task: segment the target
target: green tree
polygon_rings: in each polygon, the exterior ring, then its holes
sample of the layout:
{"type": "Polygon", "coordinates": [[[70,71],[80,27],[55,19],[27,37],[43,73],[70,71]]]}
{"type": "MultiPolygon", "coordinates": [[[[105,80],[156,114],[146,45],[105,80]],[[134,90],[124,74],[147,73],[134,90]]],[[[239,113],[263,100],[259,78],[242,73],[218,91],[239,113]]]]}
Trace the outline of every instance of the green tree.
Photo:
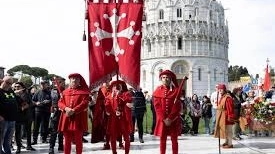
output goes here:
{"type": "MultiPolygon", "coordinates": [[[[38,67],[31,67],[27,65],[17,65],[8,70],[7,73],[8,73],[12,76],[16,75],[14,74],[19,74],[20,76],[20,80],[24,80],[23,84],[24,83],[28,85],[26,86],[31,86],[33,84],[32,79],[34,76],[34,84],[36,84],[38,79],[42,78],[44,80],[53,80],[53,77],[62,78],[61,76],[54,74],[49,74],[47,69],[38,67]]],[[[40,82],[39,80],[38,82],[40,82]]]]}
{"type": "Polygon", "coordinates": [[[24,76],[22,75],[26,74],[30,75],[31,71],[31,67],[27,65],[19,65],[15,66],[7,71],[7,73],[13,76],[16,74],[14,73],[21,72],[21,76],[24,76]]]}
{"type": "Polygon", "coordinates": [[[59,78],[63,78],[61,76],[54,74],[49,74],[43,77],[44,80],[49,80],[53,81],[53,79],[54,77],[59,78]]]}
{"type": "Polygon", "coordinates": [[[33,80],[32,82],[31,76],[23,76],[20,78],[20,82],[23,82],[26,87],[28,88],[33,85],[33,80]]]}
{"type": "Polygon", "coordinates": [[[36,83],[37,79],[37,78],[44,77],[48,75],[48,70],[44,69],[45,68],[35,67],[31,67],[32,72],[31,73],[32,77],[33,75],[35,79],[35,85],[37,82],[36,83]]]}
{"type": "Polygon", "coordinates": [[[230,65],[228,69],[228,79],[229,83],[231,81],[236,81],[240,80],[240,77],[249,76],[250,76],[246,67],[236,65],[234,66],[230,65]]]}

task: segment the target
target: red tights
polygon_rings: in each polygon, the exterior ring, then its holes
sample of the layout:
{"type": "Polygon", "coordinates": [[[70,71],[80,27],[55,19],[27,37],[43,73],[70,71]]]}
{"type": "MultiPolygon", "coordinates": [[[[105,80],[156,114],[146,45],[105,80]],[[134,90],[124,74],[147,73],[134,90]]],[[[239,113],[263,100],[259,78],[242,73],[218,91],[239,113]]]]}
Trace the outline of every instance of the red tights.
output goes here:
{"type": "MultiPolygon", "coordinates": [[[[131,134],[127,133],[124,133],[126,132],[122,133],[124,139],[125,145],[125,154],[129,154],[130,146],[130,142],[129,135],[131,134]]],[[[117,154],[116,147],[117,135],[119,134],[111,134],[110,137],[111,145],[113,154],[117,154]]]]}
{"type": "Polygon", "coordinates": [[[82,142],[83,132],[81,131],[65,131],[63,132],[64,138],[64,154],[71,154],[71,149],[72,141],[74,141],[76,146],[76,154],[82,154],[83,145],[82,142]]]}
{"type": "MultiPolygon", "coordinates": [[[[166,145],[167,137],[168,136],[164,135],[160,137],[160,154],[165,154],[166,152],[166,145]]],[[[174,154],[178,154],[178,137],[176,136],[171,136],[172,148],[172,153],[174,154]]]]}

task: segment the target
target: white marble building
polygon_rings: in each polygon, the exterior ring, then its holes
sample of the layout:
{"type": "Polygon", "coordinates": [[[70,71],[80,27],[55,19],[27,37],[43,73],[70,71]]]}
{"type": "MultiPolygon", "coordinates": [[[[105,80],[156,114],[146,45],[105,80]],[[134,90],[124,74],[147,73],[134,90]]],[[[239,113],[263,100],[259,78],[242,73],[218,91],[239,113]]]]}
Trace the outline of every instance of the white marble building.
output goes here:
{"type": "Polygon", "coordinates": [[[159,79],[159,72],[166,69],[169,69],[175,72],[179,81],[185,75],[189,77],[185,88],[186,96],[192,96],[194,93],[200,96],[210,94],[213,92],[216,84],[221,82],[226,83],[228,82],[228,47],[229,41],[227,20],[225,21],[223,5],[215,0],[145,0],[143,28],[142,50],[141,57],[141,76],[140,80],[142,88],[152,93],[156,87],[160,84],[159,79]]]}

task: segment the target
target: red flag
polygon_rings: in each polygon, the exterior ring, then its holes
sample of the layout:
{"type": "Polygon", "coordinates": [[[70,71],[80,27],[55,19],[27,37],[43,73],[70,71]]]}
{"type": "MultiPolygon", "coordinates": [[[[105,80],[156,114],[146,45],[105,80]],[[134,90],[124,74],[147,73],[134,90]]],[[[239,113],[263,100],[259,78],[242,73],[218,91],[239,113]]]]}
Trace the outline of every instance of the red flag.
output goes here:
{"type": "Polygon", "coordinates": [[[268,64],[267,64],[265,72],[265,76],[264,81],[263,90],[266,91],[270,90],[270,88],[271,82],[269,73],[268,68],[268,64]]]}
{"type": "Polygon", "coordinates": [[[98,86],[102,83],[107,81],[110,77],[118,73],[120,77],[133,87],[138,87],[140,80],[140,62],[141,40],[142,17],[143,13],[143,1],[137,2],[134,0],[127,3],[121,3],[123,2],[116,3],[108,2],[110,3],[97,2],[99,3],[88,2],[88,27],[89,37],[88,41],[89,45],[89,61],[90,81],[90,85],[92,88],[98,86]]]}

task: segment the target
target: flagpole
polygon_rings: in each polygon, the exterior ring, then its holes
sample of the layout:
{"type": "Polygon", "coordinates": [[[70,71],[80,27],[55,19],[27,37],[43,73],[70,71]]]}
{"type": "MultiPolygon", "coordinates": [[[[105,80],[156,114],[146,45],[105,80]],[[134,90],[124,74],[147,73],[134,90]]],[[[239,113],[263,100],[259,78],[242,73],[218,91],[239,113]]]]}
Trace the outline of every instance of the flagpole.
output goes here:
{"type": "Polygon", "coordinates": [[[86,20],[88,20],[88,13],[87,4],[87,0],[84,0],[85,6],[84,20],[83,25],[83,32],[82,41],[86,41],[87,40],[86,31],[85,32],[86,28],[86,20]]]}

